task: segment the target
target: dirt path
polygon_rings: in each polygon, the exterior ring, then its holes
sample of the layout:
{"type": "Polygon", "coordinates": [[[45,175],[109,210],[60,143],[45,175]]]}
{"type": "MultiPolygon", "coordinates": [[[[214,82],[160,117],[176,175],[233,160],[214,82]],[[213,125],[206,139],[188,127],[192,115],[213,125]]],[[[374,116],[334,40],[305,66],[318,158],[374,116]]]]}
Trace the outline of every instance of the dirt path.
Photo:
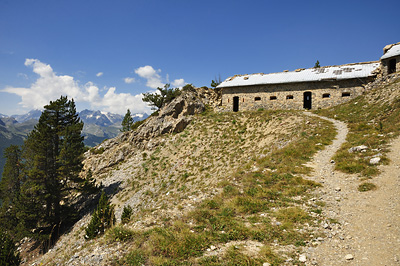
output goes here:
{"type": "Polygon", "coordinates": [[[336,120],[328,119],[333,122],[338,132],[337,136],[332,145],[317,154],[309,165],[315,169],[310,179],[322,183],[323,187],[316,192],[316,200],[325,201],[324,214],[328,219],[321,226],[327,237],[317,239],[307,251],[307,258],[306,265],[400,265],[400,138],[395,139],[391,145],[391,151],[388,155],[391,161],[389,165],[380,167],[382,174],[370,181],[378,186],[377,190],[360,193],[357,189],[360,182],[356,175],[349,175],[334,171],[334,163],[330,159],[345,140],[348,131],[345,123],[336,120]]]}

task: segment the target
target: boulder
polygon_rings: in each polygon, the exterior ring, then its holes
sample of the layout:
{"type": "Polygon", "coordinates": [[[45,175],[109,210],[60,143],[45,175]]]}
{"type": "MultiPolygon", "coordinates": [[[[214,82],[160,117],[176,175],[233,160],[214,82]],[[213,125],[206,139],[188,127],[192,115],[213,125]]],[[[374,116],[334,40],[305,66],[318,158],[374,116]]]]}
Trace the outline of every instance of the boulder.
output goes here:
{"type": "Polygon", "coordinates": [[[373,157],[375,158],[371,158],[369,162],[370,164],[374,165],[379,163],[381,159],[380,157],[373,157]]]}
{"type": "Polygon", "coordinates": [[[364,152],[366,151],[368,147],[364,145],[360,145],[360,146],[353,147],[348,150],[350,152],[348,153],[359,152],[364,152]]]}
{"type": "Polygon", "coordinates": [[[182,132],[191,121],[191,116],[203,112],[205,109],[205,104],[201,100],[198,94],[193,91],[189,91],[183,93],[161,109],[158,116],[153,116],[147,119],[137,130],[132,133],[130,140],[136,143],[140,143],[145,139],[153,138],[159,135],[170,133],[177,133],[182,132]]]}

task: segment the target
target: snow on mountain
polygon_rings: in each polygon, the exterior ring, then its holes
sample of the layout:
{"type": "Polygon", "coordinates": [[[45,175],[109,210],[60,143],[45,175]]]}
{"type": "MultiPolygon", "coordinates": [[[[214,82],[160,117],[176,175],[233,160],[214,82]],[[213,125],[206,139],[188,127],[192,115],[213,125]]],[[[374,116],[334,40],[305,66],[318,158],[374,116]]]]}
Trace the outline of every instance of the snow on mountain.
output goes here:
{"type": "Polygon", "coordinates": [[[110,126],[119,123],[119,124],[123,121],[123,116],[116,114],[109,113],[98,111],[93,111],[85,109],[79,113],[79,115],[83,122],[86,124],[86,123],[91,124],[95,124],[101,126],[110,126]]]}
{"type": "Polygon", "coordinates": [[[37,120],[39,120],[40,116],[42,112],[41,110],[32,110],[26,114],[20,115],[12,115],[11,117],[15,118],[16,121],[20,123],[22,123],[32,119],[37,120]]]}

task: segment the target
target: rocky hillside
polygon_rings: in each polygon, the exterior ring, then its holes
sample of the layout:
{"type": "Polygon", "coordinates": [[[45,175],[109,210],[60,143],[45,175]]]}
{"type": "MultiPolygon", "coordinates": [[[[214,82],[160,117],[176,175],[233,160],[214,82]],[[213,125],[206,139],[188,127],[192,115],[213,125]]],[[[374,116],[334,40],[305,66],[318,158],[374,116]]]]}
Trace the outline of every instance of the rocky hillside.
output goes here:
{"type": "Polygon", "coordinates": [[[312,208],[304,193],[317,185],[298,176],[311,170],[303,165],[311,155],[329,143],[334,135],[330,123],[306,116],[299,112],[283,111],[269,111],[230,113],[218,113],[211,109],[219,103],[217,97],[212,90],[204,91],[195,90],[184,93],[162,109],[157,116],[152,116],[135,131],[125,133],[94,148],[86,154],[85,171],[91,170],[98,183],[102,183],[107,193],[112,196],[118,225],[124,205],[132,207],[134,215],[128,225],[115,227],[106,238],[92,241],[84,240],[84,229],[91,216],[84,216],[67,235],[62,237],[53,249],[40,259],[42,263],[52,262],[70,265],[124,264],[136,247],[133,235],[149,236],[141,239],[137,244],[149,250],[143,253],[144,262],[149,265],[176,264],[180,261],[185,261],[189,264],[204,263],[236,254],[233,259],[246,259],[251,253],[254,261],[280,261],[302,246],[317,219],[305,213],[302,208],[312,208]],[[273,251],[268,243],[275,240],[268,235],[272,229],[277,238],[287,239],[273,251]],[[163,230],[167,230],[166,234],[176,235],[178,239],[157,239],[165,237],[163,230]],[[163,248],[172,249],[173,257],[162,253],[163,248]],[[295,222],[297,216],[303,217],[301,223],[295,222]],[[241,249],[248,244],[250,249],[241,249]],[[112,235],[122,232],[121,236],[112,235]],[[165,240],[165,247],[160,247],[165,240]],[[191,245],[185,241],[193,241],[191,245]]]}
{"type": "MultiPolygon", "coordinates": [[[[26,257],[26,264],[63,265],[304,265],[309,262],[318,265],[317,259],[310,262],[305,254],[328,238],[334,243],[341,240],[342,217],[338,216],[341,203],[334,198],[344,199],[334,195],[344,188],[334,187],[332,191],[318,189],[321,185],[321,176],[311,171],[316,167],[328,169],[327,163],[338,171],[359,175],[360,191],[368,191],[363,189],[366,181],[379,174],[378,165],[390,161],[385,157],[388,141],[397,135],[400,127],[399,114],[399,79],[394,75],[389,79],[381,80],[371,85],[365,95],[344,105],[327,110],[321,110],[320,114],[343,120],[349,127],[348,137],[341,135],[342,147],[337,141],[330,145],[335,136],[335,128],[332,122],[297,111],[265,111],[232,113],[215,111],[218,101],[217,95],[212,91],[190,91],[177,98],[135,130],[106,141],[87,152],[83,175],[90,169],[99,184],[103,184],[115,207],[117,224],[103,236],[91,241],[84,240],[85,229],[91,217],[86,214],[49,252],[37,259],[26,257]],[[329,154],[335,154],[334,160],[326,159],[309,162],[317,152],[324,149],[327,144],[329,154]],[[133,208],[133,215],[127,224],[123,225],[120,219],[124,205],[133,208]],[[350,148],[363,144],[367,146],[366,152],[349,152],[350,148]],[[377,165],[370,164],[370,159],[378,153],[381,160],[377,165]]],[[[355,259],[348,256],[344,262],[355,259]]],[[[350,193],[365,193],[354,191],[350,193]]]]}

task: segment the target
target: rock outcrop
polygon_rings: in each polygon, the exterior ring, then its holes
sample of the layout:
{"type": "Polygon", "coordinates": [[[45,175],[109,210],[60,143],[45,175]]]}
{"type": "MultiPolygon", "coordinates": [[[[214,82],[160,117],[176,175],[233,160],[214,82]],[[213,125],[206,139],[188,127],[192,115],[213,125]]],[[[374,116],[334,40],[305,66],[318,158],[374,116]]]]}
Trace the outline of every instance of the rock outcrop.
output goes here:
{"type": "Polygon", "coordinates": [[[146,120],[143,124],[133,131],[123,133],[115,138],[106,141],[86,153],[85,168],[86,170],[90,169],[94,173],[102,172],[106,168],[114,165],[123,160],[128,156],[138,150],[152,146],[157,146],[157,143],[154,143],[154,138],[160,135],[171,133],[177,133],[182,132],[191,121],[193,115],[201,113],[206,110],[206,104],[215,104],[218,100],[218,95],[212,90],[202,88],[185,91],[179,96],[163,107],[158,113],[158,115],[153,115],[146,120]]]}

